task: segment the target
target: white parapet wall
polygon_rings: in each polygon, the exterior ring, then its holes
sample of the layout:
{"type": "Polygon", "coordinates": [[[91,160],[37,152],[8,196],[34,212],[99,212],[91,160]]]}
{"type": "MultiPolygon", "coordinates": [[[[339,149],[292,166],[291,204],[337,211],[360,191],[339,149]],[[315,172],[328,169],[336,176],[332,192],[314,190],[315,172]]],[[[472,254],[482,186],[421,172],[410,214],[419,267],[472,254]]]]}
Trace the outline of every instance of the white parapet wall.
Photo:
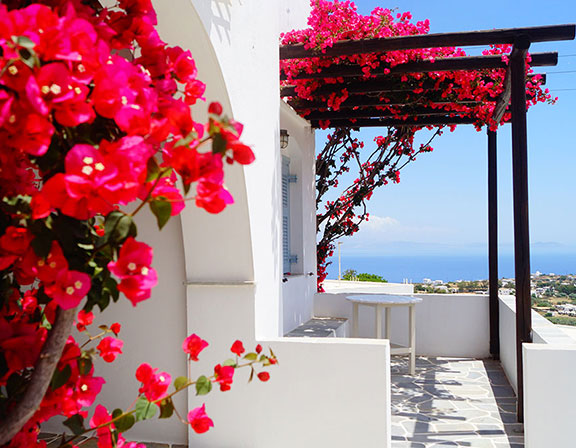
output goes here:
{"type": "Polygon", "coordinates": [[[557,344],[534,344],[523,344],[524,388],[524,395],[525,448],[572,447],[576,444],[573,425],[576,420],[576,407],[573,402],[576,395],[576,382],[573,375],[576,370],[576,344],[565,345],[557,344]]]}
{"type": "MultiPolygon", "coordinates": [[[[576,341],[560,328],[532,310],[532,326],[533,344],[523,344],[524,404],[525,448],[573,447],[574,443],[572,425],[576,418],[576,410],[572,398],[576,396],[576,383],[573,378],[576,370],[576,341]]],[[[516,327],[515,296],[500,296],[500,348],[501,362],[513,388],[517,392],[516,351],[516,327]]]]}
{"type": "MultiPolygon", "coordinates": [[[[502,366],[506,374],[513,389],[517,394],[516,339],[516,327],[515,296],[510,295],[508,296],[500,296],[499,308],[500,314],[500,358],[502,366]]],[[[534,344],[545,344],[549,346],[565,346],[576,345],[576,341],[567,333],[536,312],[532,310],[532,326],[533,340],[534,344]]]]}
{"type": "Polygon", "coordinates": [[[252,349],[258,343],[273,349],[279,360],[279,364],[270,368],[271,379],[266,383],[254,382],[247,385],[248,371],[237,371],[232,390],[222,393],[216,391],[205,397],[189,396],[189,409],[206,403],[206,412],[213,418],[216,426],[207,433],[201,435],[190,433],[189,446],[200,448],[267,448],[318,447],[350,448],[356,446],[366,448],[389,448],[391,443],[390,354],[388,341],[382,340],[331,338],[275,338],[258,341],[254,339],[254,304],[250,284],[243,287],[222,287],[224,294],[215,293],[211,288],[190,285],[188,326],[200,335],[211,333],[210,346],[202,353],[200,362],[193,365],[193,377],[209,372],[209,367],[228,357],[230,345],[240,334],[247,349],[252,349]]]}
{"type": "MultiPolygon", "coordinates": [[[[471,294],[415,294],[424,301],[416,306],[416,350],[419,355],[436,356],[471,357],[489,357],[489,321],[488,296],[471,294]]],[[[315,299],[315,317],[338,317],[352,319],[352,304],[345,299],[350,294],[367,293],[366,289],[350,288],[347,292],[329,293],[317,293],[315,299]]],[[[392,310],[391,342],[406,345],[408,341],[408,316],[407,307],[401,307],[392,310]]],[[[375,316],[373,308],[361,306],[359,312],[359,337],[375,337],[375,316]]]]}
{"type": "Polygon", "coordinates": [[[384,283],[376,282],[336,280],[324,280],[323,286],[326,293],[346,293],[350,292],[355,293],[361,292],[385,294],[414,294],[414,284],[396,283],[384,283]]]}
{"type": "MultiPolygon", "coordinates": [[[[555,325],[534,311],[532,311],[532,327],[533,343],[523,343],[524,403],[524,417],[525,447],[530,448],[570,447],[575,445],[572,426],[576,418],[576,409],[572,398],[576,396],[576,383],[573,378],[576,367],[576,341],[560,327],[555,325]]],[[[517,391],[516,352],[516,317],[514,296],[500,296],[500,355],[502,365],[514,390],[517,391]]]]}
{"type": "Polygon", "coordinates": [[[270,382],[261,387],[258,402],[260,423],[255,443],[241,446],[269,448],[318,447],[348,448],[352,447],[375,448],[389,448],[391,444],[390,358],[388,341],[378,340],[359,340],[336,338],[291,338],[270,342],[281,361],[279,368],[274,370],[270,382]]]}

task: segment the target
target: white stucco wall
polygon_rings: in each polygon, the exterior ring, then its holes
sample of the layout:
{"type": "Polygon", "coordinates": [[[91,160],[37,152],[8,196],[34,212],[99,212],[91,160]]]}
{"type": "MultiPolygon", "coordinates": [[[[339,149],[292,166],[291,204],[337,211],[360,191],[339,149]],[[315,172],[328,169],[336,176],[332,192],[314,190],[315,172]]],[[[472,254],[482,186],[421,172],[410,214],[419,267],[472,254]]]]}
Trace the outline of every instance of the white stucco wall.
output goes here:
{"type": "Polygon", "coordinates": [[[500,344],[500,361],[510,384],[517,395],[517,390],[516,333],[515,296],[500,296],[499,307],[499,314],[500,318],[499,322],[500,344]]]}
{"type": "MultiPolygon", "coordinates": [[[[515,296],[510,295],[508,296],[500,296],[500,357],[502,366],[515,392],[517,392],[516,345],[516,325],[515,302],[515,296]]],[[[576,344],[576,341],[558,327],[536,312],[532,310],[532,332],[534,344],[546,344],[550,346],[563,346],[576,344]]]]}
{"type": "MultiPolygon", "coordinates": [[[[576,396],[576,385],[573,374],[576,368],[576,341],[558,327],[534,311],[532,311],[532,327],[533,343],[523,345],[524,397],[524,417],[525,447],[530,448],[541,448],[571,446],[575,443],[571,426],[576,416],[572,398],[576,396]]],[[[500,345],[502,365],[515,391],[517,392],[515,296],[500,296],[500,345]]]]}
{"type": "Polygon", "coordinates": [[[325,280],[323,284],[324,290],[328,293],[355,293],[360,292],[382,294],[414,294],[414,284],[396,283],[383,283],[375,282],[335,280],[325,280]]]}
{"type": "Polygon", "coordinates": [[[576,382],[573,375],[576,370],[576,344],[567,345],[555,344],[531,344],[523,344],[523,352],[525,403],[525,448],[574,447],[574,432],[572,426],[576,420],[576,406],[574,406],[574,397],[576,397],[576,382]]]}
{"type": "MultiPolygon", "coordinates": [[[[483,295],[467,295],[447,294],[441,295],[415,294],[424,301],[416,305],[416,349],[418,354],[432,356],[481,357],[489,357],[489,330],[488,297],[483,295]]],[[[328,294],[330,293],[316,294],[315,303],[315,315],[323,317],[340,317],[352,319],[352,304],[345,299],[349,293],[328,294]]],[[[400,307],[392,310],[392,343],[408,345],[408,307],[400,307]]],[[[361,306],[359,310],[359,337],[373,337],[375,333],[375,314],[373,308],[361,306]]]]}
{"type": "Polygon", "coordinates": [[[288,147],[282,150],[282,155],[290,159],[290,173],[296,175],[296,182],[289,184],[290,192],[290,238],[291,254],[297,255],[297,262],[290,266],[291,275],[284,276],[285,280],[282,285],[282,304],[283,330],[284,334],[312,317],[314,296],[316,289],[316,230],[315,149],[314,132],[307,121],[298,116],[288,105],[281,101],[280,116],[280,127],[287,130],[289,134],[289,142],[288,147]]]}

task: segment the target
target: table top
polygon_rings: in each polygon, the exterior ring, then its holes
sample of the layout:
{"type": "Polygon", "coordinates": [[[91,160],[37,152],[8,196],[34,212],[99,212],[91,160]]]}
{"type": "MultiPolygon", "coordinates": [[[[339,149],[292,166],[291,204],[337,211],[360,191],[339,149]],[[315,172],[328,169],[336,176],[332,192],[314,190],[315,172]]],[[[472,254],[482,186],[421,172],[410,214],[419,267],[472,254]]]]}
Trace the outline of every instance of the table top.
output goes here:
{"type": "Polygon", "coordinates": [[[352,302],[362,304],[374,304],[407,305],[414,304],[422,302],[422,299],[417,297],[411,296],[400,295],[384,294],[366,294],[364,295],[354,295],[346,296],[346,299],[352,302]]]}

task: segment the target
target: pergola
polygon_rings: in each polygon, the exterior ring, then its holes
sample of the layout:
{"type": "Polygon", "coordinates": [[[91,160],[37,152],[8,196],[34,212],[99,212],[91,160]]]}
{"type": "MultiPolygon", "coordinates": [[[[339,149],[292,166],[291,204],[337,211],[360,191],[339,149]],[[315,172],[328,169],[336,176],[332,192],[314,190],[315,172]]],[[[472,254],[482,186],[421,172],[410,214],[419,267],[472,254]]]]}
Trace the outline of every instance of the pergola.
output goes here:
{"type": "MultiPolygon", "coordinates": [[[[434,61],[413,61],[388,68],[387,73],[374,73],[369,80],[364,78],[361,66],[349,64],[334,65],[315,73],[300,73],[294,79],[344,78],[344,83],[324,85],[316,90],[316,94],[328,95],[347,89],[350,96],[340,104],[340,110],[328,110],[325,101],[307,101],[298,99],[295,86],[283,86],[280,93],[298,113],[305,112],[313,127],[320,127],[320,121],[330,120],[330,127],[339,128],[429,126],[472,124],[475,120],[456,110],[426,107],[429,102],[448,106],[456,103],[442,98],[434,81],[419,87],[425,91],[417,93],[427,101],[416,101],[409,99],[414,90],[409,84],[393,82],[400,74],[489,69],[506,69],[503,91],[496,100],[492,118],[498,123],[507,111],[511,112],[512,137],[514,241],[516,300],[516,345],[518,404],[517,411],[518,421],[522,422],[524,414],[522,344],[532,341],[530,256],[529,233],[526,99],[526,74],[525,67],[527,52],[532,43],[575,39],[576,24],[406,36],[336,42],[322,53],[304,48],[303,44],[280,46],[280,60],[319,57],[332,57],[403,50],[446,47],[460,47],[497,44],[513,44],[508,63],[503,62],[501,55],[489,55],[445,58],[434,61]],[[380,106],[396,106],[405,111],[403,120],[380,106]],[[384,93],[388,102],[380,100],[384,93]]],[[[497,225],[497,132],[488,130],[488,196],[490,352],[495,359],[499,359],[498,242],[497,225]]],[[[531,67],[555,66],[558,59],[557,52],[531,53],[531,67]]],[[[280,80],[288,79],[283,72],[280,80]]]]}

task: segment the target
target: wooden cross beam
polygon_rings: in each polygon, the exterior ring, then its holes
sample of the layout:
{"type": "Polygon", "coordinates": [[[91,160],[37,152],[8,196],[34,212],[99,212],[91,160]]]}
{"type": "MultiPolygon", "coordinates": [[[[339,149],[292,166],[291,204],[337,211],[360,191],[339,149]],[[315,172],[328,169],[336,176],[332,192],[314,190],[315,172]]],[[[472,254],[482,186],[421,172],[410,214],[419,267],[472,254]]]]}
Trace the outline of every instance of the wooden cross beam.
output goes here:
{"type": "Polygon", "coordinates": [[[526,36],[532,43],[575,39],[576,33],[576,24],[571,24],[560,25],[517,28],[445,33],[429,34],[358,40],[348,40],[335,42],[332,47],[320,52],[305,48],[303,44],[284,45],[280,47],[280,60],[289,59],[319,57],[329,57],[424,48],[451,47],[458,47],[497,44],[513,44],[519,36],[526,36]]]}
{"type": "MultiPolygon", "coordinates": [[[[488,69],[503,69],[507,68],[507,64],[502,59],[502,55],[484,55],[482,56],[475,56],[457,57],[437,59],[433,62],[427,60],[410,62],[389,68],[390,72],[387,74],[374,72],[372,76],[387,76],[396,74],[411,73],[420,73],[450,71],[458,71],[488,69]]],[[[363,77],[364,73],[361,65],[341,65],[329,66],[319,72],[311,73],[300,73],[292,79],[307,79],[363,77]]],[[[546,52],[544,53],[535,53],[531,55],[531,66],[553,66],[557,64],[558,60],[558,52],[546,52]]],[[[286,73],[281,73],[280,80],[287,80],[286,73]]],[[[383,66],[377,70],[383,71],[383,66]]]]}

